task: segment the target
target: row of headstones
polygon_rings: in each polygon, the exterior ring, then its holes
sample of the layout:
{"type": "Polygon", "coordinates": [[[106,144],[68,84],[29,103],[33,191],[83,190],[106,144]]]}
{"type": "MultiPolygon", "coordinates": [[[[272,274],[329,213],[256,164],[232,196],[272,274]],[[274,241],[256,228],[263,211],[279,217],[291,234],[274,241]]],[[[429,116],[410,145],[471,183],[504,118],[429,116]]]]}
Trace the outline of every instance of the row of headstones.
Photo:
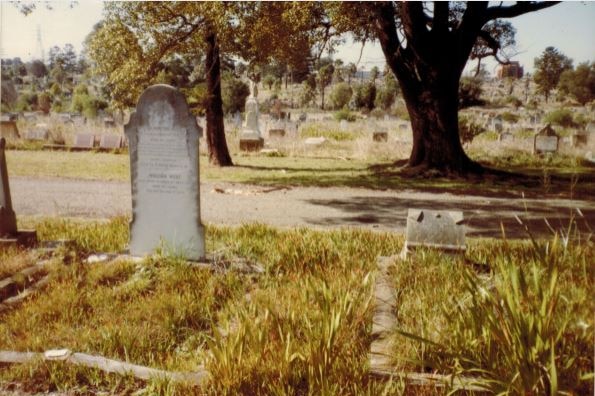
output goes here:
{"type": "MultiPolygon", "coordinates": [[[[132,219],[130,225],[129,253],[134,256],[143,256],[151,253],[158,247],[163,245],[172,252],[191,260],[201,260],[205,258],[204,230],[200,214],[200,184],[198,139],[203,134],[194,117],[190,114],[185,98],[179,91],[169,85],[155,85],[146,89],[140,97],[136,109],[125,128],[125,133],[129,141],[132,197],[132,219]]],[[[461,212],[438,212],[423,210],[409,210],[406,249],[422,244],[452,250],[464,250],[465,243],[461,212]]],[[[0,139],[0,237],[10,237],[16,235],[16,218],[11,204],[4,150],[5,140],[0,139]]],[[[247,119],[247,126],[254,126],[253,120],[247,119]]],[[[250,105],[249,110],[255,109],[250,105]]]]}
{"type": "MultiPolygon", "coordinates": [[[[7,113],[0,115],[0,121],[5,122],[16,122],[19,118],[29,122],[35,122],[41,120],[45,120],[49,118],[53,118],[60,122],[67,124],[69,123],[75,125],[82,125],[87,123],[87,117],[86,117],[79,113],[55,113],[47,114],[41,111],[34,111],[36,112],[7,113]]],[[[116,127],[117,125],[113,117],[109,116],[101,116],[101,122],[104,127],[116,127]]]]}

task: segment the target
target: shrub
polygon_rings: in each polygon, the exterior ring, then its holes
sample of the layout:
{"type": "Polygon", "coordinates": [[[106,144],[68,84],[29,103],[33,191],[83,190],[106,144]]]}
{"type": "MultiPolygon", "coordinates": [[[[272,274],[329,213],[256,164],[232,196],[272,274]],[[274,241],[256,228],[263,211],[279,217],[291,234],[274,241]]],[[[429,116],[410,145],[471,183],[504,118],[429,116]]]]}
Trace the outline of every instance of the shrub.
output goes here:
{"type": "Polygon", "coordinates": [[[481,82],[480,78],[472,77],[462,77],[459,87],[459,108],[464,108],[476,105],[481,105],[485,103],[480,99],[482,93],[481,82]]]}
{"type": "Polygon", "coordinates": [[[511,123],[517,123],[519,119],[519,116],[515,114],[509,112],[505,112],[501,114],[502,120],[511,123]]]}
{"type": "Polygon", "coordinates": [[[356,120],[356,118],[355,114],[351,113],[347,108],[345,108],[335,112],[334,117],[337,121],[345,120],[349,122],[352,122],[356,120]]]}
{"type": "Polygon", "coordinates": [[[352,94],[352,90],[350,86],[346,83],[342,82],[334,85],[330,94],[330,100],[331,104],[334,109],[341,109],[346,106],[349,102],[351,98],[352,94]]]}
{"type": "Polygon", "coordinates": [[[42,111],[46,114],[48,114],[50,110],[51,106],[51,100],[50,96],[47,92],[43,92],[39,94],[38,99],[38,109],[42,111]]]}
{"type": "Polygon", "coordinates": [[[484,132],[485,132],[485,128],[479,124],[475,123],[466,117],[463,116],[459,118],[459,134],[462,145],[463,144],[472,142],[475,137],[484,132]]]}
{"type": "Polygon", "coordinates": [[[76,96],[76,94],[83,95],[88,95],[89,93],[87,85],[81,83],[75,87],[73,92],[76,96]]]}
{"type": "Polygon", "coordinates": [[[310,105],[315,99],[316,95],[316,91],[315,90],[310,84],[308,81],[304,81],[303,83],[302,81],[301,88],[299,94],[299,100],[300,106],[306,107],[310,105]]]}
{"type": "Polygon", "coordinates": [[[223,80],[222,91],[223,109],[226,114],[230,113],[234,113],[238,111],[242,112],[244,110],[246,99],[250,93],[249,86],[239,79],[233,77],[223,80]]]}
{"type": "Polygon", "coordinates": [[[544,122],[565,127],[574,127],[575,125],[573,118],[572,112],[568,109],[559,109],[551,112],[547,114],[544,118],[544,122]]]}
{"type": "Polygon", "coordinates": [[[506,103],[511,105],[516,108],[520,107],[522,105],[522,101],[516,97],[511,95],[505,99],[505,101],[506,103]]]}

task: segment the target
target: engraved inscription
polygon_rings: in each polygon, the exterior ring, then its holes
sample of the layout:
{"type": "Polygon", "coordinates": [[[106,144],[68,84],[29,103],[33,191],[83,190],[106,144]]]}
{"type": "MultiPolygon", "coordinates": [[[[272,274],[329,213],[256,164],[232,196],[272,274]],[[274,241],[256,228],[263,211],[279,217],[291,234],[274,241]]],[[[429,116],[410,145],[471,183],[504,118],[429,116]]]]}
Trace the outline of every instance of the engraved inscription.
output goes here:
{"type": "Polygon", "coordinates": [[[138,154],[138,187],[140,193],[167,194],[179,194],[190,193],[192,170],[186,146],[186,132],[184,128],[161,128],[139,127],[138,154]]]}

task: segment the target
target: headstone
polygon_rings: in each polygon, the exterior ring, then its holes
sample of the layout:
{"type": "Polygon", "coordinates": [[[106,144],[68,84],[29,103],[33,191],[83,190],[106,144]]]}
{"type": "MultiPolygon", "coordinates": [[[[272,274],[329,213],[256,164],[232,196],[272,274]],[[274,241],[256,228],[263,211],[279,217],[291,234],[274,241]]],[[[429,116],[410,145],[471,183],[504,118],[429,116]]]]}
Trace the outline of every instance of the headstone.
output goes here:
{"type": "Polygon", "coordinates": [[[37,236],[35,231],[17,231],[16,216],[12,206],[5,152],[6,142],[5,138],[0,138],[0,246],[16,244],[30,246],[35,244],[37,240],[37,236]]]}
{"type": "Polygon", "coordinates": [[[130,255],[143,255],[151,253],[163,242],[165,248],[190,260],[199,260],[205,257],[204,231],[200,216],[200,198],[198,140],[203,130],[197,125],[195,117],[190,114],[185,98],[179,91],[169,85],[155,85],[146,89],[140,97],[136,109],[125,128],[125,133],[129,141],[132,194],[132,220],[130,224],[130,255]]]}
{"type": "Polygon", "coordinates": [[[553,153],[558,151],[559,141],[559,137],[549,123],[544,128],[537,133],[534,137],[533,153],[536,154],[549,153],[553,153]]]}
{"type": "Polygon", "coordinates": [[[100,149],[107,150],[113,150],[121,148],[122,142],[122,136],[118,135],[110,134],[102,134],[100,140],[100,146],[99,144],[100,149]]]}
{"type": "Polygon", "coordinates": [[[5,149],[6,141],[4,137],[0,137],[0,142],[0,237],[8,237],[16,234],[17,230],[16,220],[16,216],[13,210],[10,192],[5,153],[5,149]]]}
{"type": "Polygon", "coordinates": [[[498,137],[498,141],[501,142],[510,142],[514,140],[514,135],[511,133],[507,131],[506,132],[500,133],[498,137]]]}
{"type": "Polygon", "coordinates": [[[71,114],[71,119],[76,126],[81,126],[85,124],[86,122],[86,117],[80,114],[71,114]]]}
{"type": "Polygon", "coordinates": [[[237,128],[241,127],[242,123],[241,113],[238,111],[236,111],[233,116],[233,122],[236,128],[237,128]]]}
{"type": "Polygon", "coordinates": [[[270,129],[269,132],[269,138],[281,138],[285,137],[285,129],[270,129]]]}
{"type": "Polygon", "coordinates": [[[588,136],[586,132],[579,131],[579,132],[574,133],[571,137],[571,142],[573,147],[577,147],[581,146],[586,145],[588,140],[588,136]]]}
{"type": "Polygon", "coordinates": [[[95,136],[92,134],[84,133],[80,133],[75,136],[74,145],[73,143],[72,149],[77,150],[90,150],[94,148],[95,136]]]}
{"type": "Polygon", "coordinates": [[[387,142],[388,140],[388,133],[385,131],[380,131],[376,132],[373,132],[373,141],[378,142],[387,142]]]}
{"type": "Polygon", "coordinates": [[[106,117],[103,119],[104,127],[108,128],[115,127],[116,125],[115,120],[111,117],[106,117]]]}
{"type": "Polygon", "coordinates": [[[340,130],[342,131],[346,131],[348,128],[348,122],[345,120],[341,120],[340,123],[340,130]]]}
{"type": "Polygon", "coordinates": [[[595,122],[590,122],[586,125],[585,130],[587,132],[593,134],[595,134],[595,122]]]}
{"type": "Polygon", "coordinates": [[[463,252],[466,250],[465,235],[465,230],[463,213],[459,211],[444,211],[420,209],[408,209],[407,219],[406,240],[402,255],[405,256],[411,248],[423,247],[434,248],[448,252],[463,252]]]}
{"type": "Polygon", "coordinates": [[[246,114],[245,122],[240,137],[240,149],[246,151],[256,151],[262,149],[264,145],[264,140],[261,136],[259,125],[259,111],[256,96],[257,89],[255,84],[251,81],[251,93],[245,104],[246,114]]]}
{"type": "Polygon", "coordinates": [[[311,137],[306,139],[305,139],[304,143],[308,146],[319,146],[323,144],[327,141],[327,139],[323,137],[311,137]]]}
{"type": "Polygon", "coordinates": [[[17,126],[15,121],[6,120],[6,121],[2,120],[1,122],[0,120],[0,137],[2,137],[6,139],[16,139],[20,138],[17,126]]]}
{"type": "Polygon", "coordinates": [[[25,134],[25,138],[26,140],[35,141],[45,141],[47,140],[49,136],[49,132],[47,129],[35,128],[34,130],[26,132],[25,134]]]}
{"type": "Polygon", "coordinates": [[[305,113],[301,113],[299,116],[298,120],[301,122],[305,122],[307,119],[307,114],[305,113]]]}

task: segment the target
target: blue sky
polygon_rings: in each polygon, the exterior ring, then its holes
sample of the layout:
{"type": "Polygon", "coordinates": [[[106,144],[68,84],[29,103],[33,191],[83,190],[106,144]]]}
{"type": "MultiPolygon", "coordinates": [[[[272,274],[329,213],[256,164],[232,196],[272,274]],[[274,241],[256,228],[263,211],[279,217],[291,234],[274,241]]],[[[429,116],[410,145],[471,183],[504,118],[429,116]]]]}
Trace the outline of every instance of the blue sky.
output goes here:
{"type": "MultiPolygon", "coordinates": [[[[39,56],[37,41],[37,26],[39,26],[46,55],[54,44],[62,47],[67,43],[73,44],[78,53],[81,49],[83,40],[91,30],[93,25],[102,18],[102,3],[98,1],[82,0],[73,8],[69,7],[70,1],[52,2],[54,10],[48,11],[42,4],[29,16],[21,15],[13,5],[3,0],[0,0],[1,21],[0,26],[0,56],[5,57],[21,57],[24,61],[39,56]]],[[[595,2],[565,2],[547,9],[510,19],[517,30],[517,50],[519,54],[512,59],[520,61],[528,72],[532,71],[534,58],[540,55],[547,46],[553,46],[574,60],[574,65],[586,61],[595,61],[595,2]]],[[[378,45],[367,45],[359,65],[367,70],[375,65],[382,69],[384,63],[383,55],[378,45]]],[[[342,59],[347,63],[357,61],[362,46],[347,42],[334,56],[342,59]]],[[[495,62],[488,62],[488,71],[494,72],[495,62]]]]}

